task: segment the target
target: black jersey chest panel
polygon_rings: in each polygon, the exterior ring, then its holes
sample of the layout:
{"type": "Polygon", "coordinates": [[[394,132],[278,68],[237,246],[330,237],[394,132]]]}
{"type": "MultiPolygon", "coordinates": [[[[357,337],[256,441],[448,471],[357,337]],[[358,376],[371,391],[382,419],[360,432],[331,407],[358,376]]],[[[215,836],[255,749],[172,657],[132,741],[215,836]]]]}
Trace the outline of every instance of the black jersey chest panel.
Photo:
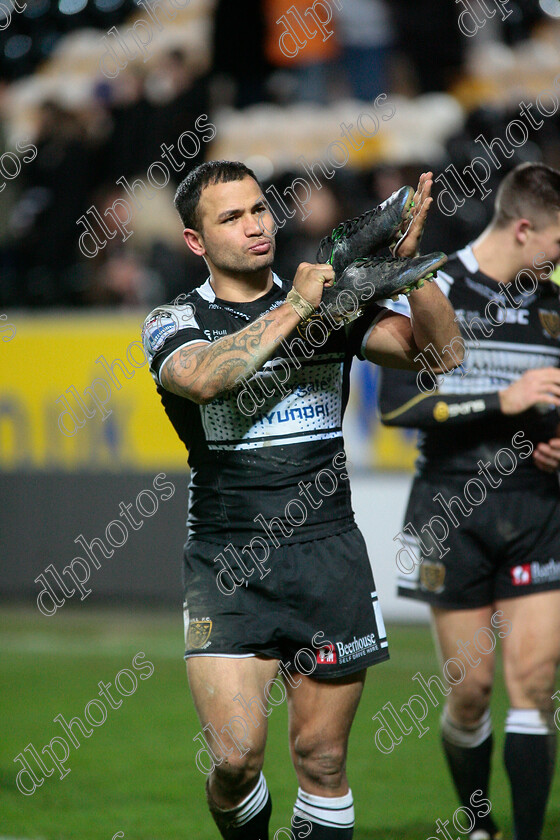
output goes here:
{"type": "Polygon", "coordinates": [[[327,469],[335,489],[307,509],[305,522],[298,529],[287,528],[284,541],[312,539],[354,527],[348,480],[337,477],[339,458],[343,457],[342,420],[348,396],[350,363],[379,308],[353,323],[350,329],[312,331],[313,347],[302,326],[280,342],[269,362],[237,390],[202,406],[162,389],[159,378],[161,369],[177,349],[199,342],[213,343],[240,330],[283,303],[290,286],[277,278],[271,291],[254,302],[240,304],[217,300],[209,283],[188,294],[185,303],[191,306],[186,317],[168,307],[150,314],[144,326],[144,344],[165,411],[188,450],[191,469],[188,525],[192,536],[211,541],[231,540],[238,545],[255,533],[260,518],[283,517],[294,498],[301,504],[301,486],[308,487],[327,469]],[[242,391],[245,396],[242,411],[239,402],[242,391]]]}
{"type": "Polygon", "coordinates": [[[466,249],[458,255],[453,256],[445,268],[444,277],[449,283],[448,297],[455,311],[465,343],[467,353],[463,368],[442,377],[439,393],[481,393],[505,388],[530,369],[549,366],[554,367],[560,365],[560,307],[558,291],[551,283],[539,284],[535,292],[530,291],[534,284],[527,277],[518,285],[510,284],[508,294],[504,293],[502,285],[480,273],[476,265],[466,266],[473,258],[470,249],[466,249]]]}
{"type": "MultiPolygon", "coordinates": [[[[240,398],[239,391],[217,398],[207,405],[199,405],[158,388],[164,406],[177,432],[189,450],[234,451],[273,447],[341,437],[342,420],[348,396],[349,370],[352,356],[351,343],[344,328],[325,333],[323,344],[320,331],[313,331],[315,345],[309,344],[300,328],[280,342],[272,358],[241,387],[245,395],[240,398]]],[[[161,340],[161,319],[153,328],[158,342],[152,345],[151,371],[159,386],[159,369],[175,350],[198,340],[213,342],[242,329],[253,321],[282,304],[290,287],[275,277],[275,285],[268,294],[249,304],[239,304],[216,299],[209,283],[188,294],[185,302],[192,306],[193,316],[186,326],[170,311],[180,327],[161,340]]],[[[150,345],[149,336],[145,340],[145,347],[150,345]]]]}

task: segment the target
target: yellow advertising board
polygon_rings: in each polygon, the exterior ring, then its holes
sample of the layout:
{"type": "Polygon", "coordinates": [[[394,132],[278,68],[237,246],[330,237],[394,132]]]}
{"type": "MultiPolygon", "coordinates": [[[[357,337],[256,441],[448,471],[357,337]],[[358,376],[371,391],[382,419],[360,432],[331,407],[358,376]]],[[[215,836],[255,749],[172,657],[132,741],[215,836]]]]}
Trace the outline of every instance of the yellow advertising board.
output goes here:
{"type": "Polygon", "coordinates": [[[12,312],[8,317],[16,332],[9,341],[0,340],[2,359],[0,402],[0,468],[4,470],[41,469],[70,471],[79,470],[116,470],[187,469],[187,453],[166,417],[155,388],[140,341],[140,329],[146,313],[28,316],[12,312]]]}
{"type": "MultiPolygon", "coordinates": [[[[146,312],[63,314],[33,315],[12,311],[0,324],[1,375],[0,380],[0,470],[116,471],[187,470],[187,454],[166,416],[151,376],[140,340],[140,329],[146,312]]],[[[399,430],[383,428],[376,420],[370,406],[372,396],[356,382],[346,417],[353,414],[353,426],[362,428],[361,449],[368,466],[378,469],[410,469],[415,455],[414,439],[399,430]]]]}

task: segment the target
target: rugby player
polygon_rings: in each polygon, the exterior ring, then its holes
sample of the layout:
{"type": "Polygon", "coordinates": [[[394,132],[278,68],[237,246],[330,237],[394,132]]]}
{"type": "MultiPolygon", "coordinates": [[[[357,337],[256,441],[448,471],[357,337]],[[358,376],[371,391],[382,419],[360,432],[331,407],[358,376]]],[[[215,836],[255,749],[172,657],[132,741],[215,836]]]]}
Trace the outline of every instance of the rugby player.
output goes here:
{"type": "MultiPolygon", "coordinates": [[[[429,379],[394,371],[383,372],[379,401],[383,423],[420,429],[419,457],[400,539],[399,595],[430,603],[434,631],[442,664],[466,644],[467,674],[450,673],[452,685],[438,687],[448,697],[441,721],[442,744],[459,798],[465,807],[476,789],[488,794],[492,746],[492,726],[489,709],[495,662],[492,646],[480,657],[471,643],[499,609],[505,677],[510,706],[505,723],[504,761],[511,789],[516,840],[539,840],[554,767],[555,733],[552,696],[560,651],[560,506],[557,470],[560,464],[560,436],[557,431],[560,396],[560,319],[559,288],[548,280],[560,258],[560,172],[541,164],[521,164],[504,178],[497,193],[493,220],[478,238],[450,258],[438,281],[456,310],[466,349],[464,366],[440,377],[439,388],[429,387],[429,379]]],[[[473,826],[472,840],[492,840],[501,836],[490,813],[473,826]]],[[[404,314],[406,307],[401,298],[390,307],[404,314]]]]}
{"type": "Polygon", "coordinates": [[[290,751],[299,783],[293,821],[295,835],[316,840],[340,840],[353,837],[353,801],[346,777],[347,740],[368,667],[388,658],[387,641],[367,553],[352,512],[341,427],[352,355],[416,370],[415,356],[430,343],[440,351],[458,334],[451,305],[435,283],[420,284],[442,258],[361,260],[362,280],[413,273],[412,282],[396,283],[410,291],[411,318],[386,311],[374,303],[347,325],[310,318],[333,287],[335,267],[342,284],[348,262],[389,243],[410,222],[399,255],[414,254],[430,202],[431,172],[423,175],[417,191],[405,188],[374,211],[343,225],[322,247],[330,262],[300,265],[291,284],[273,273],[274,221],[254,173],[239,162],[213,161],[195,168],[178,187],[175,203],[181,217],[187,246],[206,261],[211,276],[181,303],[154,310],[144,322],[143,339],[164,408],[189,453],[191,472],[187,546],[184,559],[186,660],[191,693],[213,757],[206,788],[210,811],[222,836],[228,840],[266,840],[272,804],[262,769],[266,738],[269,694],[277,705],[279,688],[288,698],[290,751]],[[297,833],[297,817],[310,823],[297,833]]]}

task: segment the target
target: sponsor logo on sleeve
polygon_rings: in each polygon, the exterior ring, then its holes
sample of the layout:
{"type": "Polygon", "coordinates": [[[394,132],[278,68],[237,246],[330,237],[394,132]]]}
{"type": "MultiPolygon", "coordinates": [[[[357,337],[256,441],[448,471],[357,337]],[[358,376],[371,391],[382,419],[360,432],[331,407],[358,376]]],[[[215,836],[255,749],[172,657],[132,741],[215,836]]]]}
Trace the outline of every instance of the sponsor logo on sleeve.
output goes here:
{"type": "Polygon", "coordinates": [[[449,409],[446,402],[440,401],[434,406],[433,413],[434,419],[438,422],[445,422],[449,417],[449,409]]]}
{"type": "Polygon", "coordinates": [[[166,339],[174,335],[177,331],[177,322],[170,312],[163,310],[158,310],[146,323],[143,336],[144,345],[146,350],[153,355],[162,347],[166,339]]]}
{"type": "Polygon", "coordinates": [[[462,403],[448,404],[443,401],[439,401],[435,406],[433,410],[434,419],[439,422],[445,422],[449,417],[453,418],[459,415],[466,415],[483,411],[486,406],[485,402],[481,398],[476,400],[468,401],[462,403]]]}

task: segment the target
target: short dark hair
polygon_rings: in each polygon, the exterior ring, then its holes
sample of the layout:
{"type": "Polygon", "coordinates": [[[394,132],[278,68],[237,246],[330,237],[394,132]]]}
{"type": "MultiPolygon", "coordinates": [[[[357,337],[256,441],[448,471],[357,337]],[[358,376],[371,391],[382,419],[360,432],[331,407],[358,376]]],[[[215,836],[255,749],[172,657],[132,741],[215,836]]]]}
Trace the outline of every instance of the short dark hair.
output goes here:
{"type": "Polygon", "coordinates": [[[503,228],[515,219],[526,218],[538,228],[546,227],[560,210],[560,172],[547,165],[539,163],[525,163],[516,167],[504,178],[499,187],[496,199],[493,222],[496,227],[503,228]]]}
{"type": "Polygon", "coordinates": [[[254,172],[240,161],[215,160],[200,164],[190,172],[180,184],[175,194],[174,203],[185,228],[190,228],[201,231],[202,223],[199,212],[199,204],[201,195],[204,188],[209,185],[242,180],[247,177],[253,178],[260,188],[260,184],[254,172]]]}

